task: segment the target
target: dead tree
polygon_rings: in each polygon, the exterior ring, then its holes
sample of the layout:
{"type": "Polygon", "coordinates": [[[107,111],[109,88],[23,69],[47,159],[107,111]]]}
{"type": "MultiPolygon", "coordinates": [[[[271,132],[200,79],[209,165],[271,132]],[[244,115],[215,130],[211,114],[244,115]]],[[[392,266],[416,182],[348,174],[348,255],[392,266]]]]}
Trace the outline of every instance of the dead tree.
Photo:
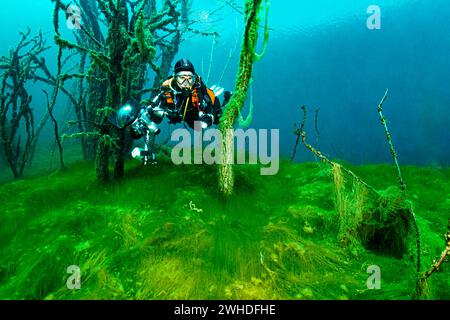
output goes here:
{"type": "MultiPolygon", "coordinates": [[[[138,0],[134,1],[120,0],[115,2],[102,0],[82,0],[78,1],[83,19],[76,33],[76,43],[62,38],[59,34],[59,11],[68,12],[68,5],[59,0],[52,0],[55,2],[54,19],[56,33],[55,42],[65,50],[75,50],[82,54],[78,74],[63,74],[63,80],[79,78],[79,95],[86,84],[82,84],[81,79],[87,82],[87,95],[78,97],[76,105],[78,130],[87,134],[77,134],[76,136],[96,140],[96,161],[97,177],[101,182],[109,179],[108,165],[110,158],[114,158],[114,177],[119,178],[123,175],[125,151],[127,150],[127,138],[123,130],[118,130],[108,124],[107,118],[129,98],[141,99],[144,94],[157,90],[162,82],[167,76],[171,64],[181,41],[182,30],[179,26],[182,19],[187,17],[190,6],[190,0],[171,1],[164,0],[159,11],[155,0],[138,0]],[[148,66],[156,73],[153,88],[144,89],[148,66]],[[107,31],[106,35],[102,35],[97,21],[103,21],[107,31]]],[[[88,150],[85,154],[91,154],[88,150]]]]}
{"type": "MultiPolygon", "coordinates": [[[[91,122],[96,120],[96,110],[105,106],[106,98],[106,81],[102,81],[106,76],[104,71],[99,66],[92,66],[88,71],[89,63],[89,55],[83,51],[79,51],[79,62],[77,68],[79,76],[88,72],[92,76],[86,77],[80,77],[76,79],[76,100],[72,105],[77,121],[76,123],[78,132],[90,132],[96,129],[91,122]]],[[[100,12],[98,8],[96,0],[80,0],[75,2],[80,10],[79,15],[81,19],[79,27],[83,27],[83,31],[76,28],[73,34],[76,39],[76,43],[81,47],[104,50],[105,38],[101,30],[100,12]]],[[[97,143],[96,137],[89,138],[81,135],[80,139],[84,160],[94,160],[97,143]]]]}
{"type": "MultiPolygon", "coordinates": [[[[21,34],[21,39],[16,47],[10,50],[9,57],[4,57],[0,58],[0,68],[3,72],[0,85],[0,141],[6,161],[12,172],[14,178],[18,178],[22,177],[26,165],[30,163],[33,157],[38,138],[49,117],[49,112],[46,113],[36,126],[34,111],[31,105],[32,101],[32,97],[28,92],[26,88],[26,84],[32,81],[42,81],[52,86],[56,85],[55,79],[48,70],[44,59],[40,55],[49,48],[46,43],[41,32],[35,37],[30,37],[31,30],[28,28],[27,32],[21,34]]],[[[69,92],[62,88],[69,98],[72,97],[69,92]]]]}
{"type": "MultiPolygon", "coordinates": [[[[386,198],[379,192],[351,171],[336,162],[332,161],[306,141],[306,131],[302,129],[301,135],[303,144],[319,159],[333,168],[333,174],[335,182],[336,198],[337,205],[340,216],[340,228],[339,237],[344,244],[355,238],[364,239],[364,246],[369,249],[383,250],[403,256],[409,249],[407,243],[411,234],[416,241],[416,270],[420,273],[421,255],[420,235],[415,213],[405,193],[405,186],[401,177],[400,169],[397,161],[396,154],[382,111],[382,107],[387,97],[388,90],[378,105],[378,112],[387,134],[389,144],[398,170],[401,190],[401,195],[393,200],[386,198]],[[342,172],[349,176],[353,182],[355,193],[357,206],[353,212],[348,212],[348,199],[343,193],[343,179],[342,172]],[[378,205],[378,209],[365,212],[362,209],[367,198],[365,189],[378,205]]],[[[306,120],[306,108],[302,108],[304,114],[301,128],[303,128],[306,120]]]]}
{"type": "Polygon", "coordinates": [[[243,106],[247,97],[247,92],[252,75],[254,62],[260,60],[266,51],[269,36],[268,27],[268,22],[269,2],[265,1],[266,9],[263,50],[261,54],[256,53],[259,24],[259,12],[263,4],[262,0],[245,1],[245,28],[244,32],[238,71],[238,77],[235,86],[234,94],[228,103],[225,111],[220,120],[219,129],[222,133],[221,154],[222,161],[219,166],[219,172],[218,183],[221,194],[226,198],[230,197],[234,191],[234,183],[233,162],[234,146],[233,139],[234,125],[243,106]]]}

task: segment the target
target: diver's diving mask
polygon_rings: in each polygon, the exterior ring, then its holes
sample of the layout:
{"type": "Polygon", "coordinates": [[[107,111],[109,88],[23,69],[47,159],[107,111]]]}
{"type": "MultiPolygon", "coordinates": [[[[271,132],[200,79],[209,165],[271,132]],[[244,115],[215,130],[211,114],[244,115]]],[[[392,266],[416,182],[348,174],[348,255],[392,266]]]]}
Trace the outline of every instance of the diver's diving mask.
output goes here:
{"type": "Polygon", "coordinates": [[[182,89],[188,89],[192,88],[193,85],[197,79],[197,76],[192,73],[193,72],[187,71],[181,71],[175,75],[175,78],[179,87],[182,89]]]}

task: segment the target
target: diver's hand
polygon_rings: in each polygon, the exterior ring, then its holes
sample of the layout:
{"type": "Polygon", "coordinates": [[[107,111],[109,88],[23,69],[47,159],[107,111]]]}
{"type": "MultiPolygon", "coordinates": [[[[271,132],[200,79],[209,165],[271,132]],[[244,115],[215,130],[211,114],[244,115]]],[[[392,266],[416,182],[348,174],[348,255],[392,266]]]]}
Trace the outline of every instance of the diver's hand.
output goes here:
{"type": "Polygon", "coordinates": [[[130,128],[130,135],[132,139],[139,139],[143,137],[143,133],[138,131],[134,128],[130,128]]]}
{"type": "Polygon", "coordinates": [[[147,109],[152,121],[153,121],[157,124],[160,124],[165,116],[167,115],[167,111],[159,106],[148,106],[147,109]]]}
{"type": "Polygon", "coordinates": [[[167,112],[167,116],[169,119],[171,121],[169,122],[174,124],[179,123],[182,121],[182,117],[178,111],[176,110],[168,110],[167,112]]]}
{"type": "Polygon", "coordinates": [[[202,127],[208,127],[212,126],[212,125],[214,121],[214,116],[210,114],[205,114],[201,113],[199,116],[202,123],[202,127]]]}

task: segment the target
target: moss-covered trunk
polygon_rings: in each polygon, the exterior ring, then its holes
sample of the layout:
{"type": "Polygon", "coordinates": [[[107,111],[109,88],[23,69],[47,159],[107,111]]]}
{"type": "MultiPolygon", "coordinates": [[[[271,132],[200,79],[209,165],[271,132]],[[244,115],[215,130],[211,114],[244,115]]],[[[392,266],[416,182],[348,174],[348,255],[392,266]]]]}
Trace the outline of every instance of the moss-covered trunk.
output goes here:
{"type": "Polygon", "coordinates": [[[253,64],[255,57],[255,52],[258,36],[258,32],[259,20],[258,13],[261,6],[262,0],[245,0],[245,26],[244,37],[241,51],[237,82],[235,86],[235,92],[233,96],[230,100],[227,105],[226,111],[222,117],[219,128],[224,138],[222,141],[222,152],[223,160],[219,168],[219,189],[225,197],[232,195],[234,187],[234,180],[232,163],[234,151],[234,138],[233,130],[235,122],[244,103],[247,97],[247,93],[250,80],[252,78],[253,64]]]}
{"type": "MultiPolygon", "coordinates": [[[[81,52],[83,65],[80,65],[80,74],[86,71],[91,72],[94,78],[87,78],[87,85],[84,87],[84,79],[79,79],[79,86],[78,90],[80,95],[80,104],[77,116],[77,120],[89,120],[84,123],[80,122],[79,132],[93,132],[96,128],[88,121],[96,121],[96,111],[106,105],[107,82],[97,80],[106,78],[106,72],[99,66],[92,62],[89,66],[85,65],[88,54],[85,52],[81,52]],[[87,90],[86,99],[81,99],[84,90],[87,90]],[[85,70],[87,66],[89,69],[85,70]]],[[[100,23],[100,12],[98,8],[96,0],[80,0],[80,5],[82,9],[82,20],[92,28],[92,34],[94,38],[98,40],[101,44],[105,44],[105,39],[101,30],[100,23]]],[[[84,160],[93,161],[96,157],[96,153],[98,142],[98,138],[94,136],[90,138],[81,138],[81,141],[84,160]]],[[[85,41],[81,44],[79,40],[78,45],[86,45],[92,48],[98,49],[98,46],[87,36],[81,33],[79,38],[85,41]]]]}
{"type": "MultiPolygon", "coordinates": [[[[107,106],[115,109],[122,103],[124,99],[121,95],[121,85],[122,65],[125,52],[128,46],[128,36],[127,32],[128,26],[128,13],[125,0],[119,0],[114,11],[114,17],[111,21],[108,29],[109,33],[106,42],[109,50],[110,65],[110,69],[108,73],[108,88],[106,98],[106,102],[107,106]]],[[[122,178],[124,170],[123,132],[119,132],[119,129],[107,125],[107,118],[101,119],[108,128],[105,133],[115,138],[117,147],[113,147],[113,150],[109,150],[112,145],[108,145],[104,138],[99,140],[96,161],[97,171],[96,169],[98,181],[106,181],[109,177],[109,158],[111,154],[114,155],[114,178],[122,178]]]]}
{"type": "MultiPolygon", "coordinates": [[[[100,121],[102,133],[98,143],[96,156],[97,178],[101,181],[106,181],[109,175],[108,168],[110,155],[114,157],[114,178],[121,178],[124,174],[125,155],[131,146],[131,140],[124,130],[109,125],[107,120],[108,112],[114,112],[124,103],[131,98],[140,100],[143,93],[143,89],[147,67],[150,63],[154,67],[153,62],[156,51],[153,40],[153,33],[170,24],[177,23],[179,15],[174,4],[170,1],[165,1],[161,13],[155,15],[156,1],[147,1],[139,2],[143,7],[136,7],[138,2],[132,4],[125,0],[119,0],[106,3],[101,1],[98,2],[100,9],[108,19],[108,35],[106,41],[106,46],[108,54],[106,58],[101,59],[101,68],[106,73],[107,84],[105,107],[95,111],[102,113],[100,121]]],[[[86,49],[95,59],[101,54],[86,49]]]]}

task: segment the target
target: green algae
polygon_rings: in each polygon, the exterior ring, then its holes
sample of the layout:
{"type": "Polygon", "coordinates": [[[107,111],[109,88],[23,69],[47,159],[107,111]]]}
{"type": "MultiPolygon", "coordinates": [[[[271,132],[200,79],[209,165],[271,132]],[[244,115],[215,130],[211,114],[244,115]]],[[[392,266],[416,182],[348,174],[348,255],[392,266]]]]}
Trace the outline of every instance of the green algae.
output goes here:
{"type": "MultiPolygon", "coordinates": [[[[313,163],[297,164],[282,162],[278,176],[260,176],[258,166],[236,166],[236,193],[226,201],[222,201],[216,185],[216,170],[210,166],[177,166],[163,161],[157,166],[142,167],[136,162],[128,162],[124,180],[105,185],[98,183],[91,163],[73,163],[63,172],[0,184],[2,211],[0,218],[0,299],[337,299],[412,299],[417,279],[413,256],[408,253],[398,256],[374,247],[371,251],[365,245],[347,246],[340,241],[340,215],[332,173],[329,167],[313,163]],[[81,290],[70,290],[66,287],[67,267],[75,264],[81,268],[81,290]],[[368,277],[367,268],[375,264],[381,268],[381,290],[369,290],[366,284],[368,277]]],[[[442,252],[449,213],[450,169],[407,166],[402,168],[421,232],[422,254],[422,270],[428,268],[434,258],[442,252]]],[[[367,165],[350,168],[387,197],[395,197],[395,173],[389,165],[367,165]]],[[[426,299],[449,299],[450,273],[448,265],[444,264],[441,271],[430,277],[426,299]]]]}

